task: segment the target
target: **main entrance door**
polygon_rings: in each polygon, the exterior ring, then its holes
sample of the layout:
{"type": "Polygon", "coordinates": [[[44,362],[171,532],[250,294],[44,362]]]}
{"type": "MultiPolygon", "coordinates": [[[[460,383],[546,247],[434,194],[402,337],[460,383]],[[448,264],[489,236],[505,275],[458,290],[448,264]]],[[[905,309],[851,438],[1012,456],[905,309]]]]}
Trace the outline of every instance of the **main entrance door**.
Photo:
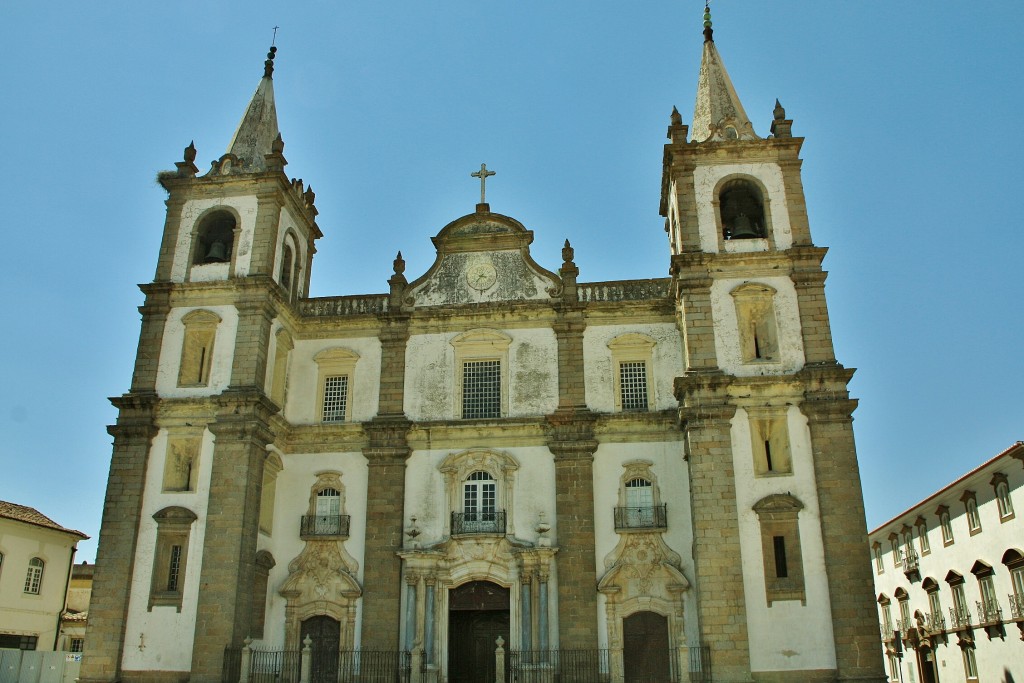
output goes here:
{"type": "Polygon", "coordinates": [[[338,676],[338,668],[340,633],[340,622],[328,616],[315,616],[301,622],[301,641],[308,635],[312,642],[312,660],[311,683],[334,683],[338,676]]]}
{"type": "Polygon", "coordinates": [[[624,657],[624,679],[626,683],[662,683],[670,680],[670,655],[667,618],[654,612],[640,611],[623,619],[624,657]]]}
{"type": "Polygon", "coordinates": [[[479,581],[468,583],[451,590],[449,597],[448,679],[450,683],[493,683],[495,676],[495,642],[500,636],[508,644],[510,631],[509,602],[509,590],[490,582],[479,581]]]}

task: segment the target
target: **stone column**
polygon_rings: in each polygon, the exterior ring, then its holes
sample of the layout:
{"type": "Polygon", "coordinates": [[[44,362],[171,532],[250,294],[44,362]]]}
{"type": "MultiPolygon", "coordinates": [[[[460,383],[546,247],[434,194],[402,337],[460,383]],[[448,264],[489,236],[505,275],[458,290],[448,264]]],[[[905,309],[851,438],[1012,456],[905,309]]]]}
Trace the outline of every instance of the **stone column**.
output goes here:
{"type": "Polygon", "coordinates": [[[531,588],[532,576],[524,574],[521,578],[520,603],[520,623],[521,627],[520,638],[520,650],[533,650],[532,635],[532,603],[531,588]]]}
{"type": "Polygon", "coordinates": [[[167,317],[170,311],[170,285],[162,284],[149,284],[141,287],[146,295],[146,303],[139,309],[142,316],[142,324],[131,387],[131,393],[150,392],[155,391],[160,355],[167,317]]]}
{"type": "Polygon", "coordinates": [[[672,271],[676,281],[679,324],[683,334],[685,367],[688,372],[703,371],[717,371],[718,367],[715,343],[715,331],[710,292],[713,281],[708,270],[707,255],[696,253],[686,253],[672,258],[672,271]]]}
{"type": "Polygon", "coordinates": [[[727,380],[722,375],[698,375],[676,378],[676,395],[680,402],[680,420],[686,435],[693,531],[694,585],[701,643],[710,646],[715,683],[751,681],[747,623],[730,422],[735,412],[726,395],[727,380]]]}
{"type": "Polygon", "coordinates": [[[547,574],[542,574],[539,581],[538,612],[538,646],[541,653],[541,657],[540,661],[546,661],[546,652],[549,648],[549,635],[548,614],[549,608],[548,585],[547,574]]]}
{"type": "Polygon", "coordinates": [[[367,649],[391,650],[399,644],[401,609],[401,562],[396,553],[402,547],[403,536],[406,460],[410,453],[406,437],[412,424],[404,417],[404,389],[406,344],[408,339],[408,316],[392,310],[380,333],[382,352],[378,416],[363,425],[367,443],[363,452],[368,461],[367,520],[362,621],[362,646],[367,649]]]}
{"type": "Polygon", "coordinates": [[[425,661],[428,666],[434,664],[435,658],[435,620],[436,580],[433,576],[426,579],[426,597],[424,639],[425,661]]]}
{"type": "Polygon", "coordinates": [[[248,275],[259,275],[274,276],[274,265],[279,223],[283,198],[276,189],[257,193],[257,208],[248,275]]]}
{"type": "Polygon", "coordinates": [[[852,414],[858,402],[849,398],[845,387],[854,372],[839,366],[825,368],[806,368],[799,375],[816,390],[806,392],[801,408],[809,422],[823,538],[825,567],[828,581],[837,663],[837,681],[860,681],[878,683],[886,680],[883,662],[878,649],[877,610],[874,599],[874,587],[860,477],[852,428],[852,414]]]}
{"type": "Polygon", "coordinates": [[[153,415],[157,398],[152,394],[136,395],[128,394],[112,401],[119,410],[118,423],[107,430],[115,438],[103,510],[90,609],[91,617],[88,623],[85,640],[87,646],[83,658],[79,680],[90,683],[112,682],[120,679],[121,664],[130,590],[132,583],[143,494],[152,439],[158,432],[153,415]]]}
{"type": "Polygon", "coordinates": [[[407,584],[406,589],[405,633],[404,649],[410,651],[415,647],[416,627],[416,598],[417,594],[416,585],[416,579],[414,575],[410,575],[406,577],[407,584]]]}
{"type": "Polygon", "coordinates": [[[259,390],[231,389],[214,398],[218,407],[216,419],[208,426],[215,438],[196,620],[193,648],[191,683],[216,683],[220,681],[223,654],[225,646],[238,647],[249,633],[251,624],[260,505],[264,465],[268,445],[274,437],[268,422],[278,408],[259,390]]]}

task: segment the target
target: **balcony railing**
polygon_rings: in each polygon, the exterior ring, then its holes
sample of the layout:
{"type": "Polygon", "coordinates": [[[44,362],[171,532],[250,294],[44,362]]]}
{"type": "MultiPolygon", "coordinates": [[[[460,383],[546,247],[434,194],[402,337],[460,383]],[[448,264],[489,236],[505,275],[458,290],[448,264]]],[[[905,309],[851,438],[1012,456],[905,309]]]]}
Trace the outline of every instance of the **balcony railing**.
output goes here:
{"type": "Polygon", "coordinates": [[[1024,620],[1024,596],[1020,596],[1013,594],[1009,594],[1008,599],[1010,605],[1011,617],[1014,620],[1024,620]]]}
{"type": "Polygon", "coordinates": [[[954,607],[949,607],[950,619],[950,625],[952,630],[960,630],[969,628],[971,625],[971,615],[967,607],[958,608],[954,607]]]}
{"type": "Polygon", "coordinates": [[[614,507],[615,530],[632,529],[667,529],[667,503],[658,506],[636,507],[614,507]]]}
{"type": "Polygon", "coordinates": [[[912,628],[916,628],[916,621],[912,618],[908,617],[906,618],[901,618],[897,619],[896,623],[896,627],[904,634],[908,633],[912,628]]]}
{"type": "Polygon", "coordinates": [[[879,623],[879,627],[881,636],[881,639],[885,642],[891,641],[894,637],[893,633],[893,629],[891,624],[879,623]]]}
{"type": "Polygon", "coordinates": [[[913,550],[907,550],[903,558],[903,570],[905,574],[909,575],[919,571],[919,555],[913,550]]]}
{"type": "Polygon", "coordinates": [[[983,625],[987,625],[998,624],[1002,622],[1002,611],[996,598],[985,601],[976,601],[977,612],[979,616],[979,622],[983,625]]]}
{"type": "Polygon", "coordinates": [[[936,612],[931,614],[924,614],[925,629],[932,633],[940,632],[945,630],[946,624],[945,618],[940,613],[936,612]]]}
{"type": "Polygon", "coordinates": [[[347,538],[349,534],[350,516],[346,515],[305,515],[301,517],[300,533],[301,539],[322,538],[347,538]]]}
{"type": "Polygon", "coordinates": [[[506,513],[502,510],[467,512],[460,513],[456,512],[451,512],[451,535],[480,534],[504,534],[506,530],[506,513]]]}

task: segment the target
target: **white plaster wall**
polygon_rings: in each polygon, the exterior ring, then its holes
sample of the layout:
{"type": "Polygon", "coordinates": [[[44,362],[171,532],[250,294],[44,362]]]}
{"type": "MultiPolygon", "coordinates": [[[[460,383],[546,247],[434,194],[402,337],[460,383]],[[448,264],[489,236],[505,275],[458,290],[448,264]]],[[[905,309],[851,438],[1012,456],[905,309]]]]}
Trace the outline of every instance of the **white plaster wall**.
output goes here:
{"type": "MultiPolygon", "coordinates": [[[[515,476],[513,508],[509,509],[506,501],[500,498],[503,492],[500,485],[498,507],[509,511],[509,522],[518,538],[536,544],[539,537],[536,528],[540,513],[545,513],[545,521],[552,527],[547,537],[552,540],[552,545],[557,545],[557,530],[555,516],[555,473],[553,456],[546,446],[490,449],[509,455],[519,463],[515,476]]],[[[438,468],[444,459],[459,450],[418,450],[407,460],[405,504],[407,526],[409,516],[415,515],[421,534],[417,539],[421,547],[442,540],[446,521],[453,510],[449,507],[444,475],[438,468]]]]}
{"type": "Polygon", "coordinates": [[[196,620],[196,612],[205,533],[214,441],[212,433],[204,431],[200,455],[196,489],[192,492],[161,492],[168,436],[167,429],[161,429],[152,442],[145,483],[126,626],[122,667],[126,670],[155,670],[186,671],[190,670],[196,620]],[[153,514],[169,506],[179,506],[190,510],[198,516],[191,528],[183,588],[182,608],[180,612],[173,606],[154,606],[151,611],[147,610],[152,578],[157,529],[153,514]]]}
{"type": "Polygon", "coordinates": [[[183,398],[212,395],[221,393],[229,386],[238,319],[237,310],[232,306],[210,306],[174,308],[168,315],[163,336],[156,382],[156,391],[161,398],[183,398]],[[177,387],[185,327],[182,322],[182,318],[194,310],[206,310],[216,314],[222,319],[217,328],[212,363],[207,386],[197,387],[177,387]]]}
{"type": "Polygon", "coordinates": [[[776,671],[810,669],[835,669],[836,663],[829,593],[825,568],[822,535],[810,435],[806,419],[797,406],[790,406],[787,413],[792,463],[792,475],[755,476],[747,410],[738,409],[731,427],[743,572],[752,671],[776,671]],[[760,523],[752,507],[765,496],[788,492],[804,505],[798,517],[805,586],[806,606],[799,601],[774,601],[771,607],[767,607],[760,523]]]}
{"type": "MultiPolygon", "coordinates": [[[[409,340],[406,353],[405,412],[413,420],[458,419],[461,408],[457,411],[455,404],[457,369],[455,365],[455,350],[451,343],[457,333],[413,335],[409,340]]],[[[557,341],[553,331],[548,328],[499,330],[512,338],[508,353],[508,414],[504,417],[535,416],[553,412],[557,405],[558,378],[557,361],[557,341]]]]}
{"type": "Polygon", "coordinates": [[[248,275],[251,257],[251,250],[255,226],[258,200],[255,196],[235,196],[229,197],[188,200],[183,207],[174,256],[171,275],[172,282],[215,280],[228,279],[228,264],[208,264],[195,269],[189,278],[189,270],[193,231],[197,220],[210,209],[223,206],[233,208],[241,218],[240,225],[241,230],[233,247],[236,276],[248,275]]]}
{"type": "Polygon", "coordinates": [[[719,367],[726,373],[737,376],[751,376],[792,374],[804,366],[804,352],[796,289],[789,277],[770,277],[717,279],[712,283],[711,294],[712,313],[715,323],[715,344],[719,367]],[[768,285],[777,291],[774,297],[775,314],[778,330],[779,362],[769,363],[742,363],[739,332],[734,298],[730,293],[734,288],[749,282],[768,285]]]}
{"type": "MultiPolygon", "coordinates": [[[[667,504],[668,528],[663,537],[667,545],[680,556],[682,562],[681,571],[692,586],[684,595],[684,609],[687,644],[694,645],[699,643],[696,603],[694,592],[694,571],[692,557],[692,527],[688,471],[683,456],[683,443],[677,442],[627,443],[604,443],[599,446],[594,459],[595,559],[598,581],[606,574],[605,561],[614,550],[620,539],[614,528],[614,508],[619,505],[619,494],[625,462],[633,460],[646,460],[652,462],[651,470],[656,478],[661,502],[667,504]]],[[[608,647],[607,621],[604,594],[598,594],[598,626],[600,648],[608,647]]]]}
{"type": "MultiPolygon", "coordinates": [[[[269,649],[283,647],[285,640],[285,614],[286,600],[278,593],[289,574],[288,564],[304,550],[305,542],[300,539],[300,517],[310,513],[309,503],[311,492],[317,473],[326,471],[339,472],[344,489],[344,501],[342,514],[350,515],[350,534],[343,546],[358,564],[357,579],[362,585],[365,569],[364,565],[368,476],[367,460],[360,452],[333,452],[281,456],[285,467],[277,477],[273,524],[271,534],[260,533],[257,549],[270,551],[276,563],[270,572],[268,583],[268,607],[266,615],[264,638],[259,642],[269,649]]],[[[357,611],[357,627],[360,622],[357,611]]]]}
{"type": "Polygon", "coordinates": [[[7,519],[0,519],[0,552],[3,556],[0,568],[0,631],[11,634],[38,636],[36,650],[53,651],[58,616],[64,607],[65,591],[72,549],[79,539],[57,531],[7,519]],[[39,594],[33,595],[24,592],[29,560],[36,557],[44,562],[39,594]]]}
{"type": "MultiPolygon", "coordinates": [[[[956,571],[964,577],[964,592],[973,623],[977,624],[978,616],[976,602],[982,600],[978,580],[970,571],[976,561],[981,560],[994,568],[993,583],[1005,622],[1011,618],[1009,598],[1013,591],[1009,570],[1000,560],[1010,547],[1024,552],[1024,470],[1018,460],[1005,458],[967,477],[936,498],[931,498],[916,506],[871,533],[869,543],[880,542],[883,553],[883,571],[879,573],[872,557],[872,569],[875,576],[875,595],[884,594],[891,600],[891,613],[894,623],[901,613],[893,593],[901,587],[908,592],[910,615],[918,610],[926,614],[931,612],[927,594],[921,587],[922,580],[929,577],[938,582],[940,603],[947,627],[951,627],[949,609],[953,604],[951,589],[944,579],[950,570],[956,571]],[[904,523],[912,528],[914,549],[919,556],[920,581],[911,582],[894,560],[888,536],[892,532],[900,533],[904,523]],[[1000,516],[991,481],[996,471],[1007,475],[1014,517],[1004,521],[1000,516]],[[971,535],[961,494],[969,490],[976,492],[981,531],[971,535]],[[948,506],[953,534],[953,544],[944,545],[936,509],[943,504],[948,506]],[[916,521],[920,515],[926,520],[930,552],[923,555],[916,521]]],[[[1021,655],[1020,630],[1012,622],[1005,624],[1006,638],[988,638],[983,627],[974,626],[975,649],[980,681],[1003,681],[1005,668],[1018,680],[1024,680],[1024,659],[1021,655]]],[[[950,633],[948,644],[938,646],[935,653],[940,680],[963,680],[963,660],[956,636],[950,633]]],[[[916,676],[915,652],[911,648],[902,663],[904,680],[918,680],[910,677],[912,664],[916,676]]],[[[878,621],[884,620],[879,606],[878,621]]]]}
{"type": "Polygon", "coordinates": [[[381,352],[381,345],[376,337],[333,339],[295,340],[295,346],[291,353],[288,371],[288,391],[286,400],[285,415],[293,424],[314,424],[320,421],[318,366],[313,358],[322,351],[333,348],[344,348],[360,356],[349,382],[347,422],[359,422],[371,419],[378,411],[381,352]]]}
{"type": "Polygon", "coordinates": [[[682,338],[674,322],[653,324],[587,326],[583,336],[586,400],[588,408],[596,412],[613,412],[615,408],[615,371],[612,365],[612,353],[607,344],[623,334],[636,333],[646,335],[655,340],[656,344],[652,350],[652,367],[648,369],[648,382],[653,391],[652,410],[672,409],[678,405],[673,392],[674,378],[683,374],[682,338]]]}
{"type": "MultiPolygon", "coordinates": [[[[713,203],[715,186],[726,176],[742,175],[757,178],[767,191],[765,198],[766,220],[769,210],[771,217],[771,227],[777,250],[785,250],[792,246],[792,232],[785,195],[782,171],[776,163],[754,163],[699,166],[694,170],[694,185],[702,252],[718,253],[719,238],[713,203]]],[[[767,248],[767,240],[739,240],[734,244],[727,243],[725,251],[763,250],[767,248]],[[740,246],[741,241],[751,245],[740,246]],[[759,243],[755,248],[754,243],[759,243]]]]}

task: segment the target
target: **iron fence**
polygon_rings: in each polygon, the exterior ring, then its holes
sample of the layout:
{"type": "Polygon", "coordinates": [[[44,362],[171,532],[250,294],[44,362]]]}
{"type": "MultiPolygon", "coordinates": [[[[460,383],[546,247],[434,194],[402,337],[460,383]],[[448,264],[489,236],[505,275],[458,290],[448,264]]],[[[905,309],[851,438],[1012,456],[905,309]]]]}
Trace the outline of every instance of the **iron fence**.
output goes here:
{"type": "Polygon", "coordinates": [[[600,683],[610,680],[609,671],[609,653],[608,649],[582,650],[566,650],[510,650],[507,657],[506,668],[506,680],[512,683],[600,683]]]}
{"type": "Polygon", "coordinates": [[[711,683],[711,667],[710,646],[693,646],[689,648],[689,683],[711,683]]]}
{"type": "Polygon", "coordinates": [[[506,514],[504,510],[469,512],[460,513],[456,512],[451,512],[451,535],[498,533],[504,534],[506,530],[506,514]]]}
{"type": "Polygon", "coordinates": [[[316,538],[328,538],[345,537],[349,535],[350,515],[302,515],[300,526],[300,535],[301,539],[316,538]]]}
{"type": "Polygon", "coordinates": [[[614,522],[616,530],[629,529],[667,529],[667,503],[655,506],[629,507],[614,507],[614,522]]]}

